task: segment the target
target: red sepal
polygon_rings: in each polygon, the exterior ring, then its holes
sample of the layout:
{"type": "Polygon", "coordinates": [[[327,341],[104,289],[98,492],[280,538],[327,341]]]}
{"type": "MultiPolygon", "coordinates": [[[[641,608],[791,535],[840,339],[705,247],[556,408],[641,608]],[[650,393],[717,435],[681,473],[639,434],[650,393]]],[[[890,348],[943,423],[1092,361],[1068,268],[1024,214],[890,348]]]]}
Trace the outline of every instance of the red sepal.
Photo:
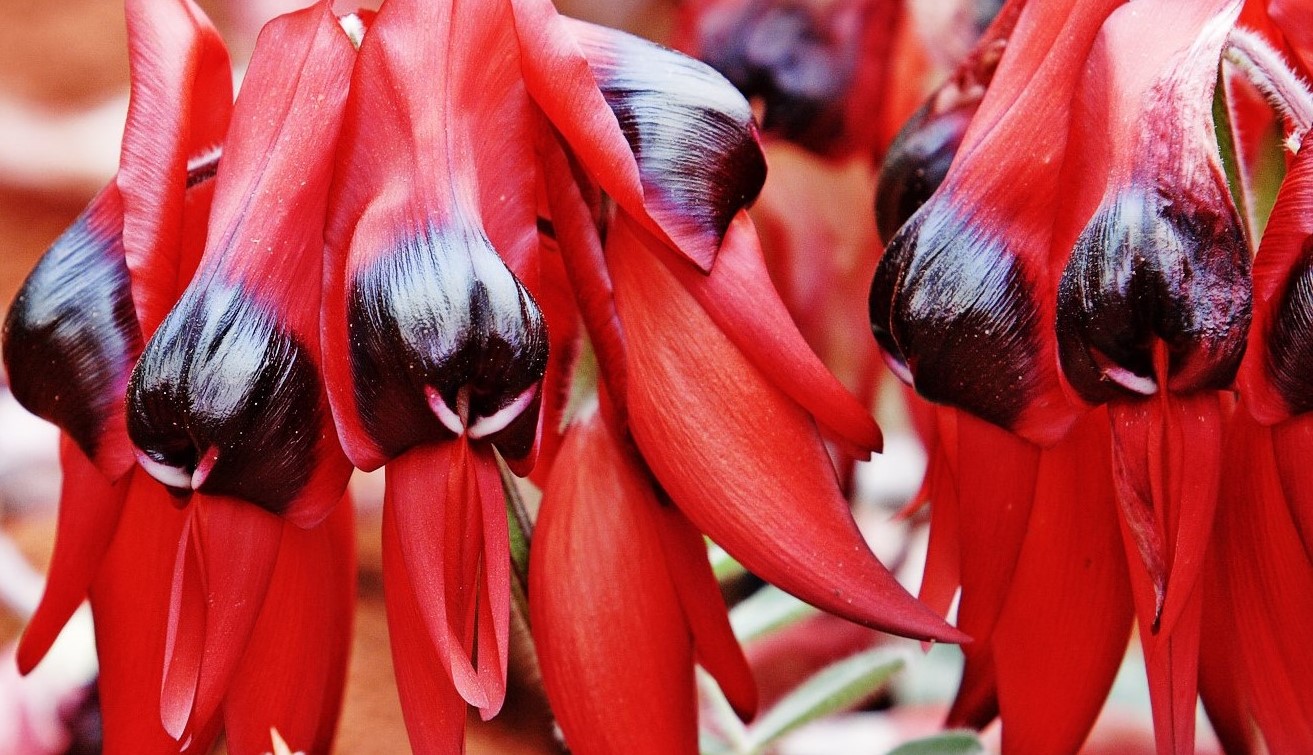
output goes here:
{"type": "MultiPolygon", "coordinates": [[[[596,414],[570,426],[559,462],[549,476],[530,556],[530,618],[546,690],[571,750],[582,755],[602,755],[619,752],[664,755],[696,753],[698,741],[693,639],[669,562],[674,556],[663,543],[658,500],[637,461],[623,452],[596,414]]],[[[705,564],[705,550],[697,556],[705,564]]]]}
{"type": "Polygon", "coordinates": [[[17,651],[17,661],[21,673],[27,674],[40,662],[70,617],[84,599],[114,538],[130,485],[130,475],[112,484],[68,436],[61,436],[60,459],[63,476],[54,550],[42,600],[25,629],[17,651]]]}
{"type": "MultiPolygon", "coordinates": [[[[160,696],[163,683],[161,660],[166,654],[166,622],[160,608],[169,605],[173,573],[169,565],[174,562],[189,513],[178,510],[161,485],[138,470],[127,479],[130,487],[115,538],[90,589],[100,669],[99,694],[104,730],[105,752],[111,755],[176,754],[181,746],[161,725],[160,696]]],[[[206,722],[194,721],[190,742],[197,752],[206,752],[217,735],[218,718],[206,722]]]]}
{"type": "Polygon", "coordinates": [[[509,545],[504,496],[496,463],[489,450],[474,449],[463,437],[455,441],[412,449],[388,464],[387,495],[398,527],[399,545],[431,642],[462,698],[481,710],[485,720],[495,714],[504,702],[509,632],[509,545]]]}
{"type": "Polygon", "coordinates": [[[1085,416],[1062,442],[1041,454],[1027,531],[1011,578],[1008,596],[991,634],[1005,752],[1077,752],[1097,718],[1123,658],[1132,615],[1125,562],[1112,504],[1113,490],[1107,471],[1110,462],[1106,419],[1101,411],[1085,416]]]}
{"type": "Polygon", "coordinates": [[[132,292],[144,336],[149,338],[171,307],[194,269],[181,258],[185,243],[186,194],[189,162],[217,151],[225,135],[232,104],[232,74],[224,42],[201,10],[190,0],[130,0],[126,4],[133,89],[122,146],[121,165],[116,179],[124,200],[125,214],[123,235],[127,262],[133,281],[132,292]]]}
{"type": "Polygon", "coordinates": [[[622,215],[610,230],[606,255],[615,285],[617,309],[627,335],[628,408],[633,437],[658,480],[689,518],[754,573],[813,604],[870,627],[924,639],[961,641],[966,638],[909,595],[870,552],[855,525],[811,415],[750,362],[697,301],[635,234],[640,232],[622,215]],[[805,529],[795,526],[800,517],[810,523],[805,529]]]}
{"type": "Polygon", "coordinates": [[[391,652],[403,714],[411,746],[417,755],[446,755],[463,752],[466,704],[448,676],[439,671],[447,661],[439,657],[425,623],[413,582],[402,553],[396,514],[397,503],[390,495],[385,498],[382,530],[384,587],[391,652]]]}
{"type": "Polygon", "coordinates": [[[280,551],[268,591],[247,648],[225,698],[223,712],[227,745],[231,752],[266,752],[270,746],[270,728],[276,729],[293,752],[328,754],[331,748],[341,705],[351,638],[355,590],[355,538],[351,501],[343,500],[323,523],[307,531],[284,522],[280,551]]]}

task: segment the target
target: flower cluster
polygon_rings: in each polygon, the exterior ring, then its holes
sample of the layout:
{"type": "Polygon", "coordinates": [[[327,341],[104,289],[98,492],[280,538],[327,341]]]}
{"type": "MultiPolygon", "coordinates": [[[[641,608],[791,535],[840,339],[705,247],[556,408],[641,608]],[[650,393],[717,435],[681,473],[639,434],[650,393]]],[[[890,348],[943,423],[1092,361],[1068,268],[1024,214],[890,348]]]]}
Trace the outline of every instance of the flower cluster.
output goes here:
{"type": "Polygon", "coordinates": [[[808,349],[772,287],[746,207],[758,194],[766,172],[748,102],[709,67],[643,40],[558,15],[547,0],[387,0],[379,11],[336,16],[327,1],[274,20],[263,30],[235,104],[224,43],[191,0],[127,0],[133,93],[118,175],[30,274],[4,325],[4,360],[17,398],[63,430],[64,485],[50,586],[20,648],[20,665],[32,669],[81,599],[89,595],[95,617],[107,748],[135,752],[205,751],[223,730],[231,752],[264,752],[273,727],[293,750],[329,750],[344,677],[353,596],[352,511],[344,493],[352,469],[387,468],[383,532],[385,593],[398,686],[416,752],[460,751],[467,703],[490,718],[505,699],[511,591],[503,465],[543,486],[541,522],[532,545],[529,605],[547,690],[569,743],[576,752],[691,752],[696,748],[693,660],[710,670],[741,714],[751,715],[757,694],[706,562],[704,532],[755,573],[818,606],[868,626],[929,641],[965,638],[905,592],[866,547],[850,516],[827,447],[864,458],[882,442],[874,421],[808,349]]]}

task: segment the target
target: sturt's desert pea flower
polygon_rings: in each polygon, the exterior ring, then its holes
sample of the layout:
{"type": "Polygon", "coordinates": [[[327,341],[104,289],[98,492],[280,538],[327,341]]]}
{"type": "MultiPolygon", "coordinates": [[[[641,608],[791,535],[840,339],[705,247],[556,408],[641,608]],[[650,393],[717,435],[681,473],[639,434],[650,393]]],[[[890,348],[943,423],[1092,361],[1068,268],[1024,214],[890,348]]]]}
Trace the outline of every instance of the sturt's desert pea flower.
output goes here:
{"type": "MultiPolygon", "coordinates": [[[[252,350],[228,361],[228,372],[216,377],[212,358],[237,313],[222,307],[168,316],[195,271],[267,291],[271,281],[234,238],[269,221],[275,203],[250,204],[243,199],[259,167],[270,165],[258,135],[266,118],[258,101],[288,99],[298,66],[281,66],[277,46],[339,37],[350,58],[350,43],[325,5],[275,23],[250,72],[235,132],[252,143],[232,150],[223,182],[215,179],[232,108],[231,75],[223,43],[199,9],[189,2],[127,3],[134,83],[119,175],[33,274],[6,328],[6,365],[36,390],[28,405],[59,423],[74,440],[64,444],[65,480],[58,548],[44,605],[25,636],[22,666],[34,666],[88,586],[96,622],[107,752],[164,752],[208,748],[222,725],[235,752],[267,749],[271,725],[306,749],[326,752],[334,731],[344,674],[353,590],[351,513],[346,506],[306,531],[259,511],[267,528],[258,542],[247,542],[247,502],[208,494],[216,490],[269,502],[265,490],[286,490],[282,478],[257,492],[243,484],[253,460],[233,433],[252,439],[251,409],[252,350]],[[62,364],[82,378],[94,376],[101,395],[64,392],[51,410],[40,393],[75,384],[51,379],[62,364]],[[177,394],[167,405],[141,406],[142,382],[155,377],[177,394]],[[74,306],[52,295],[51,284],[89,286],[74,306]],[[121,461],[135,456],[159,481],[121,461]],[[261,544],[251,562],[240,560],[245,547],[261,544]],[[144,340],[151,337],[150,358],[137,362],[144,340]],[[206,234],[213,199],[215,232],[206,234]],[[133,394],[133,408],[124,414],[127,393],[133,394]],[[201,256],[208,237],[217,247],[201,256]],[[65,310],[43,312],[53,302],[65,310]]],[[[337,503],[348,468],[343,460],[331,503],[337,503]]],[[[309,249],[316,272],[322,242],[309,249]]],[[[301,309],[317,318],[317,298],[301,309]]]]}

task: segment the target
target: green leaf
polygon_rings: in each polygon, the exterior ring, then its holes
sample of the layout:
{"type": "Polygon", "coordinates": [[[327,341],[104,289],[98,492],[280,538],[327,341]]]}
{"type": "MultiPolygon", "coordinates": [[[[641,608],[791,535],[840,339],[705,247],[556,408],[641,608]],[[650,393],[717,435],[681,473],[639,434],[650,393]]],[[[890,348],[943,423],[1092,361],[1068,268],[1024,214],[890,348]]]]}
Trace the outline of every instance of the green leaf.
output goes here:
{"type": "Polygon", "coordinates": [[[986,750],[975,731],[967,730],[953,730],[928,737],[907,742],[890,751],[886,755],[978,755],[986,750]]]}
{"type": "Polygon", "coordinates": [[[809,679],[780,701],[748,728],[748,747],[745,752],[760,753],[784,735],[809,722],[831,714],[851,709],[874,696],[885,684],[893,674],[903,668],[905,661],[902,653],[879,648],[857,654],[824,669],[809,679]]]}
{"type": "Polygon", "coordinates": [[[730,622],[735,635],[741,643],[747,643],[820,613],[818,609],[771,585],[767,585],[735,606],[730,612],[730,622]]]}

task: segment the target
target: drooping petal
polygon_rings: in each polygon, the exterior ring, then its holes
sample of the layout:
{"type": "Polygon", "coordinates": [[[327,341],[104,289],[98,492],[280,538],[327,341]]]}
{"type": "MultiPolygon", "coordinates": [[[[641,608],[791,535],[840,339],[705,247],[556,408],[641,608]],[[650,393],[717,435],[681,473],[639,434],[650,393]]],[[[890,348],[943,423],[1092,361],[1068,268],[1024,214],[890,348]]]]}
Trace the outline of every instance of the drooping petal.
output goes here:
{"type": "Polygon", "coordinates": [[[667,561],[661,530],[658,500],[636,461],[621,450],[597,415],[573,424],[547,485],[530,555],[530,599],[531,623],[548,696],[571,751],[584,755],[624,752],[669,755],[698,753],[693,641],[667,561]]]}
{"type": "Polygon", "coordinates": [[[326,3],[272,21],[261,35],[238,102],[215,192],[210,234],[200,271],[143,352],[128,392],[128,428],[144,468],[169,487],[243,499],[308,527],[322,520],[339,499],[350,470],[331,425],[329,408],[319,375],[319,285],[288,285],[292,282],[321,280],[325,204],[333,167],[332,153],[354,55],[350,42],[326,3]],[[289,48],[299,54],[287,61],[289,48]]]}
{"type": "Polygon", "coordinates": [[[1313,691],[1305,681],[1313,671],[1313,657],[1303,635],[1293,630],[1313,608],[1313,565],[1296,533],[1295,522],[1284,502],[1273,449],[1273,432],[1252,421],[1241,409],[1234,415],[1227,447],[1227,458],[1244,459],[1246,463],[1227,465],[1218,517],[1217,558],[1212,565],[1222,574],[1226,612],[1235,633],[1237,654],[1226,659],[1235,669],[1255,723],[1270,752],[1303,752],[1313,746],[1313,691]]]}
{"type": "Polygon", "coordinates": [[[1071,107],[1071,93],[1096,32],[1117,1],[1065,2],[1026,5],[1021,11],[1011,41],[941,187],[892,240],[877,271],[871,294],[872,325],[886,351],[905,364],[919,392],[933,400],[952,404],[1041,444],[1056,442],[1075,419],[1079,411],[1064,394],[1056,367],[1052,333],[1054,277],[1051,262],[1054,223],[1071,107]]]}
{"type": "Polygon", "coordinates": [[[396,514],[397,502],[389,493],[385,500],[383,515],[383,573],[390,645],[402,709],[411,746],[418,755],[447,755],[463,750],[466,704],[446,674],[435,672],[447,662],[439,656],[426,625],[412,579],[401,550],[396,514]]]}
{"type": "MultiPolygon", "coordinates": [[[[163,727],[160,714],[160,696],[163,678],[161,660],[166,655],[166,623],[157,611],[143,608],[169,606],[173,573],[171,569],[188,514],[176,509],[164,489],[139,470],[127,480],[130,487],[118,530],[89,593],[95,621],[100,674],[99,689],[106,753],[130,755],[145,753],[176,754],[180,745],[163,727]]],[[[217,733],[218,719],[207,722],[194,721],[190,742],[198,752],[206,751],[217,733]]]]}
{"type": "Polygon", "coordinates": [[[960,497],[955,470],[949,459],[950,449],[957,447],[957,410],[937,407],[934,436],[928,443],[928,463],[922,487],[918,493],[917,502],[930,507],[929,537],[922,581],[917,598],[938,614],[946,616],[961,583],[961,555],[960,497]]]}
{"type": "Polygon", "coordinates": [[[1238,383],[1246,408],[1262,423],[1271,424],[1313,409],[1313,387],[1308,378],[1309,359],[1313,354],[1313,333],[1309,329],[1310,313],[1313,309],[1313,185],[1313,132],[1306,134],[1282,184],[1254,261],[1253,278],[1254,316],[1251,339],[1238,377],[1238,383]]]}
{"type": "Polygon", "coordinates": [[[782,392],[813,416],[826,435],[839,441],[858,458],[869,458],[869,451],[877,451],[883,446],[880,431],[870,414],[826,368],[803,339],[775,291],[761,254],[754,225],[745,211],[730,226],[713,274],[704,276],[684,265],[659,244],[650,243],[615,254],[654,254],[742,355],[782,392]]]}
{"type": "Polygon", "coordinates": [[[509,635],[509,547],[503,495],[495,461],[488,452],[472,449],[467,439],[418,447],[391,461],[388,468],[388,496],[397,525],[398,545],[431,642],[461,696],[488,718],[499,710],[504,699],[509,635]]]}
{"type": "Polygon", "coordinates": [[[239,668],[225,698],[223,714],[227,744],[232,752],[265,752],[273,727],[294,752],[329,753],[341,704],[351,640],[355,586],[353,517],[350,501],[343,501],[321,525],[306,531],[284,522],[281,545],[266,599],[239,668]]]}
{"type": "Polygon", "coordinates": [[[704,64],[634,36],[560,16],[547,0],[514,0],[514,22],[523,56],[524,80],[529,92],[591,176],[627,212],[654,235],[671,245],[705,272],[710,270],[730,222],[759,192],[766,173],[749,105],[727,80],[704,64]]]}
{"type": "Polygon", "coordinates": [[[1106,471],[1110,463],[1106,417],[1099,412],[1084,417],[1060,444],[1042,453],[1028,526],[1006,602],[991,635],[996,670],[1004,751],[1021,753],[1076,752],[1094,724],[1124,655],[1132,614],[1125,561],[1112,502],[1113,489],[1106,471]]]}
{"type": "Polygon", "coordinates": [[[44,656],[72,614],[87,596],[87,592],[113,539],[130,483],[126,479],[111,484],[68,437],[61,440],[60,459],[63,477],[54,550],[45,593],[25,630],[17,652],[17,661],[21,673],[28,674],[44,656]]]}
{"type": "Polygon", "coordinates": [[[121,405],[131,367],[143,344],[133,305],[122,240],[123,208],[118,189],[112,184],[104,189],[46,252],[25,281],[5,319],[3,333],[4,363],[14,397],[28,410],[59,426],[109,479],[118,479],[133,465],[121,405]]]}
{"type": "Polygon", "coordinates": [[[123,240],[132,281],[132,296],[143,333],[148,339],[168,312],[195,269],[196,258],[181,254],[196,235],[189,227],[186,188],[212,174],[217,153],[226,132],[232,104],[232,79],[227,51],[217,31],[192,0],[130,0],[126,4],[133,89],[124,136],[120,169],[116,180],[125,208],[123,240]],[[193,167],[203,169],[200,174],[188,173],[193,167]]]}
{"type": "Polygon", "coordinates": [[[182,541],[174,571],[174,599],[170,605],[169,646],[173,652],[166,652],[165,691],[161,706],[166,728],[180,739],[195,721],[208,721],[217,714],[255,630],[283,547],[285,528],[295,526],[242,500],[201,495],[193,499],[190,532],[182,541]]]}
{"type": "Polygon", "coordinates": [[[464,435],[493,443],[520,472],[533,465],[548,344],[540,309],[513,270],[536,277],[532,260],[537,247],[537,174],[532,162],[535,116],[519,81],[520,66],[507,4],[476,2],[444,7],[428,3],[391,2],[379,13],[364,40],[352,82],[327,233],[330,258],[326,277],[324,345],[329,392],[344,449],[356,465],[369,470],[414,446],[464,435]],[[398,98],[398,86],[410,94],[398,98]]]}
{"type": "Polygon", "coordinates": [[[667,500],[657,508],[655,521],[661,536],[667,567],[692,637],[697,662],[714,678],[738,715],[746,721],[755,715],[758,702],[758,690],[750,668],[729,623],[723,597],[709,562],[703,537],[678,508],[667,500]]]}
{"type": "Polygon", "coordinates": [[[610,230],[606,259],[615,279],[617,309],[628,336],[629,412],[634,438],[658,480],[695,524],[761,577],[822,608],[871,627],[925,639],[959,641],[964,637],[910,597],[868,550],[850,515],[812,417],[745,356],[639,236],[642,232],[622,216],[610,230]],[[796,525],[801,518],[810,524],[804,529],[796,525]]]}

